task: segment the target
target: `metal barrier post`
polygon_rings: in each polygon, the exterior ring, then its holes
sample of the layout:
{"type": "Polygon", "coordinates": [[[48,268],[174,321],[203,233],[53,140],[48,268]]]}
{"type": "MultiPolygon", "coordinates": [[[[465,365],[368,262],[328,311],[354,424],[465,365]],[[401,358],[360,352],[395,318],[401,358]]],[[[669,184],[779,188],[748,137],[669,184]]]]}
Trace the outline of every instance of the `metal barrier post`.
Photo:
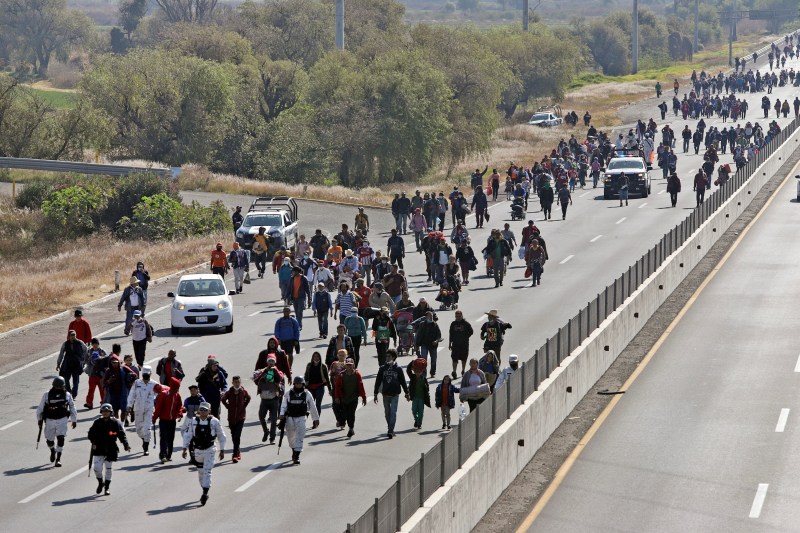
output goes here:
{"type": "MultiPolygon", "coordinates": [[[[538,386],[540,382],[539,377],[539,367],[538,363],[539,351],[537,350],[534,354],[533,360],[534,368],[534,391],[538,391],[538,386]]],[[[526,382],[525,373],[523,373],[522,378],[522,395],[524,399],[526,388],[526,382]]]]}
{"type": "Polygon", "coordinates": [[[402,476],[398,474],[397,478],[396,503],[396,531],[400,531],[402,523],[402,476]]]}
{"type": "Polygon", "coordinates": [[[463,467],[463,462],[462,457],[463,453],[462,448],[462,426],[463,420],[459,420],[459,423],[457,428],[458,440],[458,460],[459,468],[463,467]]]}
{"type": "Polygon", "coordinates": [[[423,507],[425,499],[425,454],[421,452],[420,463],[420,472],[419,495],[419,507],[423,507]]]}
{"type": "Polygon", "coordinates": [[[440,464],[440,487],[444,485],[446,480],[445,479],[445,467],[446,455],[445,436],[441,438],[440,464]]]}
{"type": "Polygon", "coordinates": [[[374,533],[379,533],[379,511],[378,513],[379,505],[379,498],[375,498],[374,503],[373,526],[374,533]]]}

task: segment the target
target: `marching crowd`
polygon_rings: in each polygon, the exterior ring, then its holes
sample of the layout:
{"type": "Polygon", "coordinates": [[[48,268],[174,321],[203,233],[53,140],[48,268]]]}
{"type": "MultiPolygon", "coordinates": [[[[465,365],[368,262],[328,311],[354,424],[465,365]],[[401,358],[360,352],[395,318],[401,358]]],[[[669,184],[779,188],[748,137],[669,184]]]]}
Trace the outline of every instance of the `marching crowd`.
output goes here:
{"type": "MultiPolygon", "coordinates": [[[[547,244],[533,218],[524,225],[518,239],[508,222],[491,230],[487,241],[475,244],[466,221],[474,214],[474,229],[490,223],[489,204],[503,195],[511,204],[511,221],[527,219],[530,199],[537,198],[542,220],[550,220],[554,201],[565,219],[575,188],[597,187],[601,172],[613,157],[633,151],[662,169],[673,208],[682,184],[677,174],[676,135],[670,126],[642,121],[615,139],[591,125],[589,112],[583,116],[588,130],[584,141],[571,135],[530,166],[512,164],[505,170],[474,169],[467,192],[454,185],[452,192],[397,192],[391,206],[394,227],[381,247],[371,236],[369,216],[359,207],[352,228],[342,223],[340,232],[330,237],[318,228],[308,241],[303,234],[291,250],[281,246],[271,259],[267,257],[272,238],[261,228],[251,251],[234,242],[230,253],[218,242],[210,256],[210,270],[224,278],[232,269],[235,292],[240,294],[250,282],[250,263],[254,262],[258,278],[274,275],[284,307],[265,346],[254,359],[251,389],[240,375],[230,376],[216,356],[210,355],[182,397],[187,374],[173,349],[153,367],[145,364],[147,347],[155,335],[146,315],[150,275],[140,261],[118,301],[118,312],[125,311],[124,335],[131,336],[133,354],[124,354],[118,342],[105,351],[78,309],[59,354],[52,388],[43,395],[36,413],[55,467],[60,467],[67,430],[77,428],[76,400],[82,374],[89,376],[84,408],[92,410],[99,395],[100,415],[89,428],[92,468],[98,483],[96,492],[109,494],[114,462],[119,458],[119,445],[131,451],[125,428],[133,423],[146,457],[152,440],[162,463],[172,461],[175,432],[182,435],[182,456],[197,467],[203,505],[208,501],[214,461],[224,459],[228,436],[232,442],[232,462],[242,461],[241,440],[249,404],[256,399],[263,443],[281,445],[285,434],[292,452],[292,463],[299,465],[308,417],[317,429],[327,392],[337,431],[347,429],[347,439],[355,434],[356,410],[369,400],[359,365],[369,344],[374,344],[378,365],[372,400],[383,405],[389,439],[394,438],[399,398],[410,401],[415,430],[422,427],[425,409],[434,406],[440,413],[442,431],[451,429],[451,410],[458,408],[457,397],[472,410],[504,384],[520,363],[514,354],[501,361],[504,338],[511,326],[492,309],[478,332],[483,343],[481,357],[471,357],[470,340],[476,332],[458,307],[459,295],[479,266],[499,288],[515,250],[533,287],[540,285],[548,255],[547,244]],[[414,252],[424,257],[426,280],[435,285],[438,308],[424,297],[411,301],[404,259],[414,252]],[[307,312],[316,320],[320,339],[328,340],[326,350],[314,351],[304,368],[295,364],[307,312]],[[446,342],[453,363],[431,393],[440,345],[446,342]],[[454,318],[447,328],[440,325],[437,311],[454,310],[454,318]],[[400,365],[398,357],[412,355],[408,364],[400,365]],[[219,419],[227,418],[228,434],[219,419]]],[[[703,163],[692,180],[698,205],[713,182],[723,187],[734,170],[719,158],[729,152],[737,169],[781,131],[775,120],[763,128],[759,122],[707,128],[705,120],[715,116],[736,122],[747,117],[745,93],[766,92],[761,101],[766,119],[771,108],[785,117],[790,112],[788,100],[770,102],[771,87],[800,82],[800,73],[784,69],[786,58],[800,54],[800,43],[787,36],[785,48],[773,47],[769,55],[770,73],[746,71],[744,58],[731,75],[692,74],[690,91],[679,101],[679,83],[674,83],[673,113],[698,122],[681,130],[683,154],[703,152],[703,163]]],[[[232,219],[235,231],[243,219],[238,209],[232,219]]],[[[792,103],[796,118],[800,112],[800,97],[792,103]]],[[[659,104],[662,120],[666,118],[667,104],[659,104]]]]}

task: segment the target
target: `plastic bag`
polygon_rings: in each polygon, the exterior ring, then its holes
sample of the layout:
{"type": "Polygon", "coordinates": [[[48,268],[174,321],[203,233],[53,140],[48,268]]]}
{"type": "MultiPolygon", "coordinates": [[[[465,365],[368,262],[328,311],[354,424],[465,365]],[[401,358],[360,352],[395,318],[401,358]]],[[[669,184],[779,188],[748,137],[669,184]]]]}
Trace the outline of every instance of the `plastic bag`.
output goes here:
{"type": "Polygon", "coordinates": [[[518,254],[519,259],[524,259],[526,251],[525,248],[519,246],[517,256],[518,254]]]}
{"type": "Polygon", "coordinates": [[[461,403],[459,409],[459,420],[462,421],[467,417],[467,411],[463,403],[461,403]]]}

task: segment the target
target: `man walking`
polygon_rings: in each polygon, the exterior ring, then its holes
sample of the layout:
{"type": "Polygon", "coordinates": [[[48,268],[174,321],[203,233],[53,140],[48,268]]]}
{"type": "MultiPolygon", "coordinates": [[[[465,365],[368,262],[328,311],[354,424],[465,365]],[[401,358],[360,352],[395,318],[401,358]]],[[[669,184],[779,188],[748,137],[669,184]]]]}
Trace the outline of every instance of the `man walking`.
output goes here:
{"type": "Polygon", "coordinates": [[[499,359],[504,338],[505,330],[512,328],[511,324],[501,321],[498,316],[498,311],[494,309],[487,312],[488,320],[482,325],[480,337],[484,342],[484,352],[488,352],[489,350],[493,350],[499,359]]]}
{"type": "Polygon", "coordinates": [[[696,205],[701,206],[704,200],[704,196],[706,189],[708,185],[708,181],[705,174],[701,168],[697,173],[694,178],[693,190],[696,191],[696,205]]]}
{"type": "Polygon", "coordinates": [[[70,421],[74,430],[77,425],[77,415],[72,395],[66,389],[66,384],[63,377],[59,376],[53,380],[51,389],[44,394],[36,410],[37,421],[40,427],[44,424],[44,432],[47,445],[50,450],[50,462],[53,462],[55,467],[61,467],[61,458],[68,427],[70,421]]]}
{"type": "Polygon", "coordinates": [[[350,438],[355,434],[354,429],[355,417],[359,396],[362,401],[362,405],[366,405],[366,395],[361,374],[355,368],[355,361],[351,358],[347,358],[345,362],[345,371],[337,377],[334,389],[334,402],[340,406],[345,420],[349,428],[346,438],[350,438]]]}
{"type": "Polygon", "coordinates": [[[99,340],[96,338],[92,338],[90,347],[88,351],[88,362],[89,378],[88,389],[86,399],[84,406],[88,409],[92,409],[93,405],[95,389],[99,390],[100,403],[104,403],[105,392],[102,386],[102,379],[110,361],[105,351],[99,347],[99,340]]]}
{"type": "Polygon", "coordinates": [[[207,364],[200,372],[195,380],[199,387],[199,391],[211,407],[211,413],[215,416],[219,416],[221,396],[228,388],[227,381],[227,372],[219,364],[219,362],[214,355],[209,355],[207,359],[207,364]]]}
{"type": "Polygon", "coordinates": [[[168,385],[171,381],[172,378],[176,378],[180,383],[185,376],[181,361],[176,358],[176,352],[174,349],[170,349],[167,356],[160,359],[157,364],[156,373],[159,377],[159,380],[162,385],[168,385]]]}
{"type": "Polygon", "coordinates": [[[239,375],[232,378],[232,387],[227,390],[223,395],[221,399],[222,403],[226,408],[228,412],[228,422],[233,443],[233,449],[232,462],[236,463],[241,460],[240,443],[241,435],[244,425],[246,417],[246,409],[251,400],[249,393],[241,386],[241,379],[239,375]]]}
{"type": "Polygon", "coordinates": [[[107,403],[100,407],[100,417],[95,420],[88,433],[88,437],[92,446],[93,468],[98,484],[95,494],[99,494],[104,491],[104,495],[110,495],[110,485],[112,477],[112,464],[118,459],[119,451],[117,441],[122,442],[125,452],[131,452],[122,423],[113,416],[113,407],[107,403]]]}
{"type": "Polygon", "coordinates": [[[163,389],[157,396],[152,418],[153,426],[160,420],[159,429],[159,458],[162,464],[172,460],[173,445],[177,422],[181,420],[184,410],[179,390],[181,383],[176,377],[170,377],[168,384],[168,389],[163,389]]]}
{"type": "Polygon", "coordinates": [[[558,202],[561,206],[562,214],[562,220],[565,220],[568,207],[568,205],[572,205],[573,201],[568,187],[562,187],[558,192],[558,202]]]}
{"type": "Polygon", "coordinates": [[[202,402],[199,407],[197,416],[191,419],[187,418],[183,431],[183,445],[182,458],[186,458],[190,445],[193,446],[194,459],[197,466],[199,480],[202,491],[200,501],[201,505],[205,505],[209,497],[208,493],[211,486],[213,468],[216,456],[215,440],[219,442],[219,461],[224,460],[224,449],[226,441],[226,436],[218,419],[211,415],[211,405],[207,402],[202,402]]]}
{"type": "Polygon", "coordinates": [[[283,316],[276,321],[274,328],[274,336],[279,339],[280,345],[287,355],[290,367],[293,365],[293,357],[295,350],[299,354],[300,325],[297,319],[291,316],[291,308],[287,306],[283,308],[283,316]]]}
{"type": "Polygon", "coordinates": [[[234,273],[234,287],[237,294],[241,294],[243,291],[243,283],[245,279],[245,276],[249,269],[248,255],[245,250],[241,249],[238,242],[234,242],[232,246],[232,250],[228,258],[228,262],[234,273]]]}
{"type": "Polygon", "coordinates": [[[143,442],[143,455],[148,457],[150,439],[152,427],[152,421],[156,397],[161,390],[161,385],[151,381],[151,367],[146,365],[142,367],[141,376],[134,384],[131,388],[128,397],[127,404],[129,412],[135,415],[135,424],[136,432],[143,442]]]}
{"type": "Polygon", "coordinates": [[[433,311],[427,310],[423,321],[419,325],[416,333],[415,342],[419,351],[420,357],[426,360],[430,359],[431,369],[431,378],[435,377],[438,347],[438,344],[442,337],[440,329],[433,316],[433,311]]]}
{"type": "Polygon", "coordinates": [[[397,229],[391,229],[391,235],[387,242],[387,253],[392,265],[397,264],[401,270],[403,267],[403,260],[405,257],[405,252],[404,241],[402,237],[398,235],[397,229]]]}
{"type": "Polygon", "coordinates": [[[374,402],[378,404],[378,394],[382,392],[385,418],[387,423],[387,438],[392,439],[395,435],[396,416],[400,392],[403,392],[407,401],[409,400],[409,392],[404,373],[401,367],[396,362],[398,352],[394,349],[389,349],[386,354],[387,360],[386,364],[380,367],[375,381],[374,398],[374,402]]]}
{"type": "Polygon", "coordinates": [[[87,345],[89,345],[92,338],[92,333],[90,325],[83,317],[83,313],[81,309],[76,309],[74,312],[74,320],[71,321],[68,326],[68,331],[75,331],[77,339],[83,342],[87,345]]]}
{"type": "Polygon", "coordinates": [[[678,196],[681,190],[681,181],[676,173],[672,173],[668,179],[667,184],[667,191],[670,195],[671,205],[672,207],[676,207],[678,196]]]}
{"type": "Polygon", "coordinates": [[[143,301],[141,307],[142,314],[145,314],[148,296],[148,290],[150,278],[149,272],[145,270],[143,261],[139,261],[136,266],[136,270],[131,274],[139,279],[139,287],[141,288],[143,296],[143,301]]]}
{"type": "Polygon", "coordinates": [[[124,289],[122,294],[118,303],[118,313],[124,304],[126,314],[124,330],[124,335],[129,335],[131,330],[131,324],[134,312],[137,310],[141,311],[144,304],[144,297],[143,292],[139,285],[139,279],[135,276],[131,276],[128,286],[124,289]]]}
{"type": "Polygon", "coordinates": [[[280,418],[282,427],[286,429],[288,442],[293,451],[292,462],[296,465],[300,464],[299,458],[302,451],[306,427],[306,418],[310,413],[312,420],[312,429],[316,429],[319,425],[319,416],[313,396],[305,387],[305,382],[303,376],[296,376],[293,380],[293,386],[288,393],[284,395],[280,410],[280,418]]]}
{"type": "Polygon", "coordinates": [[[304,274],[301,267],[296,266],[292,268],[292,276],[282,296],[285,301],[291,301],[293,306],[299,330],[302,330],[303,313],[307,305],[310,309],[312,302],[312,292],[308,280],[304,274]]]}
{"type": "Polygon", "coordinates": [[[143,318],[142,312],[139,309],[133,312],[133,321],[131,326],[132,332],[132,341],[135,358],[138,366],[143,367],[146,356],[146,344],[152,342],[153,333],[153,329],[149,322],[143,318]]]}
{"type": "Polygon", "coordinates": [[[63,343],[57,360],[56,371],[58,375],[64,378],[66,388],[70,391],[73,398],[77,396],[79,382],[80,376],[83,371],[83,366],[87,359],[88,353],[86,344],[76,339],[76,331],[70,330],[68,333],[68,340],[63,343]]]}
{"type": "Polygon", "coordinates": [[[277,422],[281,401],[284,394],[284,375],[276,366],[276,357],[272,354],[267,356],[266,368],[256,370],[254,380],[257,385],[257,392],[260,398],[260,403],[258,417],[263,431],[262,442],[266,442],[269,437],[269,444],[274,444],[276,433],[277,422]],[[269,430],[266,421],[267,415],[269,415],[270,423],[269,430]]]}
{"type": "Polygon", "coordinates": [[[212,273],[217,274],[224,279],[229,267],[226,253],[223,249],[222,242],[217,242],[215,249],[211,253],[211,269],[212,273]]]}

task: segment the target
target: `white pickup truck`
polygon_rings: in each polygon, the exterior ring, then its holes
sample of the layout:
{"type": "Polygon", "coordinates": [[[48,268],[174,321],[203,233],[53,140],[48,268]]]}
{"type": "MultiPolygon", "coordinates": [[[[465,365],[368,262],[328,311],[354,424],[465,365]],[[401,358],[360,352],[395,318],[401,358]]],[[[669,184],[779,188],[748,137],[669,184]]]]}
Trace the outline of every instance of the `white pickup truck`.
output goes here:
{"type": "Polygon", "coordinates": [[[269,248],[268,259],[272,258],[275,252],[283,245],[290,250],[294,248],[298,239],[298,207],[295,200],[287,196],[277,196],[275,197],[258,197],[252,203],[240,226],[236,232],[236,240],[243,248],[248,250],[252,249],[254,238],[259,232],[260,227],[264,227],[268,236],[269,248]]]}

